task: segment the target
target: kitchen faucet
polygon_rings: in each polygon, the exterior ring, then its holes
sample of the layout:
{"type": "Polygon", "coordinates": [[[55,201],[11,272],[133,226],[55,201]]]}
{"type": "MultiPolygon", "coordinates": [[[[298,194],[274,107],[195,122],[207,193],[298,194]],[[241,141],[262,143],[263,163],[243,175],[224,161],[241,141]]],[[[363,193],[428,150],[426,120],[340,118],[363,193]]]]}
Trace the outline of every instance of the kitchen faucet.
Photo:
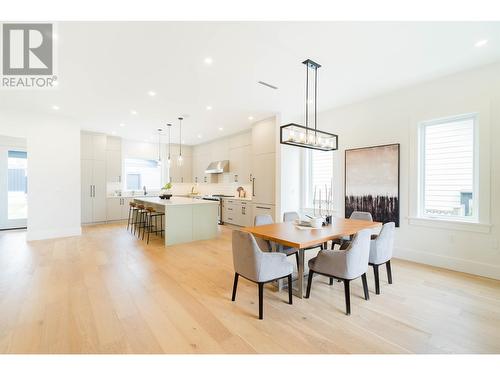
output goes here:
{"type": "Polygon", "coordinates": [[[147,191],[146,186],[143,186],[144,195],[146,196],[147,195],[147,191]]]}

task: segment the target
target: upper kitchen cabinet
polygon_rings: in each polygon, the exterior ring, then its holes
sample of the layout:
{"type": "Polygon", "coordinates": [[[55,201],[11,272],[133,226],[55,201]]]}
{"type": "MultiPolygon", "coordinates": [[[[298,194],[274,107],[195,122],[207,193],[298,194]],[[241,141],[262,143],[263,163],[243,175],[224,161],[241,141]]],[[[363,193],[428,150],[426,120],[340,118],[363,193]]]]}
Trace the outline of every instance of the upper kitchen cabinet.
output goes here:
{"type": "Polygon", "coordinates": [[[254,155],[253,159],[252,186],[253,196],[252,201],[256,203],[269,204],[275,204],[275,186],[276,188],[275,179],[276,171],[275,164],[276,162],[275,157],[275,153],[265,153],[267,154],[254,155]]]}
{"type": "Polygon", "coordinates": [[[229,141],[227,138],[223,138],[210,143],[210,158],[209,162],[215,161],[228,160],[229,160],[229,141]]]}
{"type": "Polygon", "coordinates": [[[238,134],[233,136],[229,138],[229,148],[232,149],[246,146],[250,146],[252,143],[252,135],[251,131],[246,131],[248,132],[238,134]]]}
{"type": "Polygon", "coordinates": [[[92,160],[98,160],[105,161],[106,155],[106,150],[107,138],[105,134],[101,134],[82,132],[81,135],[81,159],[92,160]]]}
{"type": "Polygon", "coordinates": [[[247,184],[251,182],[251,175],[252,163],[251,159],[252,153],[252,145],[247,145],[229,149],[229,155],[230,165],[229,163],[230,173],[231,177],[230,182],[235,182],[243,184],[247,184]]]}
{"type": "Polygon", "coordinates": [[[170,176],[169,181],[173,183],[188,183],[193,182],[193,170],[192,155],[192,151],[191,147],[185,146],[182,147],[182,151],[183,161],[182,165],[178,166],[179,146],[177,145],[171,145],[171,162],[169,176],[170,176]]]}
{"type": "Polygon", "coordinates": [[[255,123],[252,127],[252,151],[254,155],[262,154],[267,153],[276,153],[276,121],[275,116],[255,123]]]}
{"type": "Polygon", "coordinates": [[[121,139],[117,137],[107,137],[106,152],[106,182],[116,182],[120,183],[122,180],[122,158],[121,143],[121,139]]]}

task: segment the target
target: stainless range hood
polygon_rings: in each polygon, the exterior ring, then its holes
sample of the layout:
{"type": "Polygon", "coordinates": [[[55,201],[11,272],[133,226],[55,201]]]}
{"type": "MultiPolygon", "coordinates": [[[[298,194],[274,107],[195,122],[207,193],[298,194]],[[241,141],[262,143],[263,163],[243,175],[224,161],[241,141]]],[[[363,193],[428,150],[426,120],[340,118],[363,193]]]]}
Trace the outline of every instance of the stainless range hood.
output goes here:
{"type": "Polygon", "coordinates": [[[205,173],[210,174],[216,174],[225,173],[229,172],[229,160],[221,160],[223,161],[219,161],[211,162],[205,171],[205,173]]]}

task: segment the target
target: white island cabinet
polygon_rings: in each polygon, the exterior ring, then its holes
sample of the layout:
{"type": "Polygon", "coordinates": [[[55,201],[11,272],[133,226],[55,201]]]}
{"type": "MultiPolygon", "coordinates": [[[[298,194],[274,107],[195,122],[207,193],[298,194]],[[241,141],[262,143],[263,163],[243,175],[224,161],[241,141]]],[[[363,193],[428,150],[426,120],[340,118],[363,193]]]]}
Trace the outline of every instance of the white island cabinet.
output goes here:
{"type": "Polygon", "coordinates": [[[157,197],[137,197],[133,199],[138,203],[153,207],[160,212],[165,212],[164,228],[165,230],[165,245],[171,245],[215,238],[218,232],[218,202],[206,200],[180,197],[173,197],[168,200],[164,200],[157,197]]]}

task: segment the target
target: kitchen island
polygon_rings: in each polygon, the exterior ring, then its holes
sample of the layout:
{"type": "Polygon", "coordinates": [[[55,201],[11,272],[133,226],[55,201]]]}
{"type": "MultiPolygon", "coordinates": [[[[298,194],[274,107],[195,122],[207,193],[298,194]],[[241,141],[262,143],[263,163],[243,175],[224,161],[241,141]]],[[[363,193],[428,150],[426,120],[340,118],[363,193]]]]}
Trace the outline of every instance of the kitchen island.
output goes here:
{"type": "Polygon", "coordinates": [[[218,231],[218,202],[193,198],[177,197],[172,197],[168,200],[157,197],[134,197],[134,202],[148,206],[152,206],[159,212],[165,212],[164,228],[165,232],[165,245],[171,245],[215,238],[218,231]]]}

